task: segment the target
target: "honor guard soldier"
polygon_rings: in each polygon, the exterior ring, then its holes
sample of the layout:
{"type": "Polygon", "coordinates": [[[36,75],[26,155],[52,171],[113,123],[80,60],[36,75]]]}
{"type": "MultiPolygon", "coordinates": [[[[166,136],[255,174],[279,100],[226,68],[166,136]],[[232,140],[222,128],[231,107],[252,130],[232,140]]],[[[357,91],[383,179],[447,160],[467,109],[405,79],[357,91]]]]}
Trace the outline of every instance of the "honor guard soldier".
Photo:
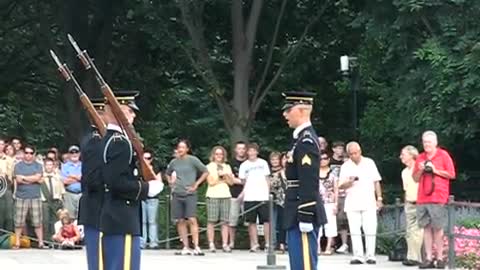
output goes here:
{"type": "Polygon", "coordinates": [[[308,270],[317,269],[317,252],[318,248],[317,239],[319,227],[327,222],[325,212],[319,191],[319,146],[316,133],[311,124],[310,117],[312,110],[314,94],[305,92],[289,92],[283,94],[285,98],[285,103],[282,109],[283,115],[291,128],[294,128],[292,145],[287,155],[286,175],[287,181],[287,185],[285,203],[285,214],[284,227],[288,232],[288,239],[290,266],[290,270],[308,270]]]}
{"type": "MultiPolygon", "coordinates": [[[[163,188],[163,183],[159,179],[147,182],[139,181],[138,171],[135,167],[135,159],[130,140],[125,135],[110,106],[107,101],[105,108],[104,117],[107,122],[107,132],[102,141],[103,146],[102,161],[102,172],[105,185],[103,206],[101,212],[100,229],[102,233],[103,269],[108,270],[140,270],[141,207],[141,201],[145,200],[148,196],[152,197],[160,193],[163,188]]],[[[114,93],[129,124],[133,124],[138,108],[134,101],[139,92],[129,91],[114,93]]]]}
{"type": "MultiPolygon", "coordinates": [[[[88,270],[99,270],[99,239],[100,235],[99,226],[100,213],[103,200],[104,186],[103,180],[101,176],[102,160],[102,152],[103,148],[101,144],[101,137],[97,127],[92,125],[88,133],[81,143],[82,169],[82,179],[81,183],[82,195],[79,204],[79,212],[78,223],[84,226],[84,238],[86,247],[88,270]]],[[[91,101],[98,114],[102,117],[104,108],[104,100],[100,98],[96,99],[91,98],[91,101]]]]}

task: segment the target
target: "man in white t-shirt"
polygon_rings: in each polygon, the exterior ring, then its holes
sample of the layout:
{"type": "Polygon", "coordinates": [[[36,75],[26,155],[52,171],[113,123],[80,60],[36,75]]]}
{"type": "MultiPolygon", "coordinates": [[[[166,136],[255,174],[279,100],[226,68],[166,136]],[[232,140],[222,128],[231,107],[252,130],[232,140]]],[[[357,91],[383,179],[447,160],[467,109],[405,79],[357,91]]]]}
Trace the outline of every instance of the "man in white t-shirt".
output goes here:
{"type": "Polygon", "coordinates": [[[351,142],[347,144],[346,149],[350,159],[341,166],[340,173],[340,183],[339,188],[346,189],[345,209],[348,219],[352,242],[353,254],[353,258],[349,264],[362,264],[365,262],[364,255],[364,249],[361,234],[361,227],[365,233],[366,251],[366,264],[376,264],[375,253],[375,247],[377,224],[377,210],[383,206],[382,201],[382,192],[380,184],[381,178],[374,161],[367,157],[362,157],[360,145],[356,142],[351,142]]]}
{"type": "MultiPolygon", "coordinates": [[[[264,231],[265,243],[268,243],[269,238],[269,211],[268,207],[269,193],[269,182],[268,177],[270,174],[270,170],[268,164],[265,160],[258,157],[259,146],[255,143],[252,143],[247,146],[247,151],[248,159],[242,163],[239,169],[239,178],[245,182],[244,188],[240,197],[243,197],[245,212],[246,210],[245,219],[248,224],[248,228],[250,240],[250,252],[256,252],[259,248],[256,222],[258,216],[259,223],[264,225],[264,231]]],[[[265,249],[269,248],[266,244],[265,249]]]]}

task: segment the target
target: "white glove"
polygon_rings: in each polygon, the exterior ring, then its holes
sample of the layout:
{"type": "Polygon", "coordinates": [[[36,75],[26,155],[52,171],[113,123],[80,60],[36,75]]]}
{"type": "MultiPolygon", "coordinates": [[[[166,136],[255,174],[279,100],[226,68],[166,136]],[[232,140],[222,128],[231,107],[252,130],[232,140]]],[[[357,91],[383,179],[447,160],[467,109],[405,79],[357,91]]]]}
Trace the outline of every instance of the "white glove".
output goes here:
{"type": "Polygon", "coordinates": [[[148,194],[149,197],[153,197],[157,195],[163,190],[164,186],[163,182],[160,180],[153,180],[148,182],[149,185],[148,194]]]}
{"type": "Polygon", "coordinates": [[[313,225],[312,223],[308,223],[300,222],[299,224],[299,228],[301,232],[306,233],[313,231],[313,225]]]}

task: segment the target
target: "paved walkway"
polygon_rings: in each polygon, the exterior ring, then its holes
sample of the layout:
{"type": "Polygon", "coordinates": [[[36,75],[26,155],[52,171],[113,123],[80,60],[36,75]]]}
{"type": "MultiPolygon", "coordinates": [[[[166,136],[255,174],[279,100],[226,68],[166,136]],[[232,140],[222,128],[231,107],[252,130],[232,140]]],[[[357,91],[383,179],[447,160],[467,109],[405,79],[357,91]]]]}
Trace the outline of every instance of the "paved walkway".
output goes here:
{"type": "MultiPolygon", "coordinates": [[[[206,255],[201,257],[185,256],[177,256],[173,255],[173,251],[165,250],[154,251],[150,250],[142,251],[142,270],[148,270],[153,269],[157,270],[168,269],[181,270],[185,269],[206,270],[246,270],[248,269],[255,270],[258,265],[266,264],[266,253],[251,254],[246,251],[235,251],[231,254],[218,253],[214,254],[207,253],[206,255]]],[[[27,270],[31,269],[40,270],[87,270],[84,251],[79,250],[73,251],[51,250],[42,250],[30,249],[28,250],[0,250],[0,261],[1,269],[27,270]]],[[[319,269],[354,269],[358,270],[373,269],[391,270],[402,269],[407,269],[399,263],[388,262],[386,257],[377,257],[378,262],[376,266],[364,265],[353,266],[348,264],[350,257],[341,255],[335,255],[333,256],[321,256],[320,259],[319,269]]],[[[288,259],[287,255],[277,255],[277,264],[288,265],[288,259]]]]}

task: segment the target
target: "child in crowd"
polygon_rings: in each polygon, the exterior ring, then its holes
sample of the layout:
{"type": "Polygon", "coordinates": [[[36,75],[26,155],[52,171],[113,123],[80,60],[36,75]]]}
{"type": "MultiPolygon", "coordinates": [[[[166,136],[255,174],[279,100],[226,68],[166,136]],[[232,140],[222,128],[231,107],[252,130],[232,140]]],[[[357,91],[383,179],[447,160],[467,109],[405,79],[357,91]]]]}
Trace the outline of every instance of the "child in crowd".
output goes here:
{"type": "Polygon", "coordinates": [[[61,248],[65,249],[74,248],[74,247],[80,240],[80,233],[77,226],[72,222],[72,220],[68,214],[62,216],[60,222],[61,222],[61,226],[59,231],[55,234],[53,238],[55,242],[60,243],[61,248]]]}

